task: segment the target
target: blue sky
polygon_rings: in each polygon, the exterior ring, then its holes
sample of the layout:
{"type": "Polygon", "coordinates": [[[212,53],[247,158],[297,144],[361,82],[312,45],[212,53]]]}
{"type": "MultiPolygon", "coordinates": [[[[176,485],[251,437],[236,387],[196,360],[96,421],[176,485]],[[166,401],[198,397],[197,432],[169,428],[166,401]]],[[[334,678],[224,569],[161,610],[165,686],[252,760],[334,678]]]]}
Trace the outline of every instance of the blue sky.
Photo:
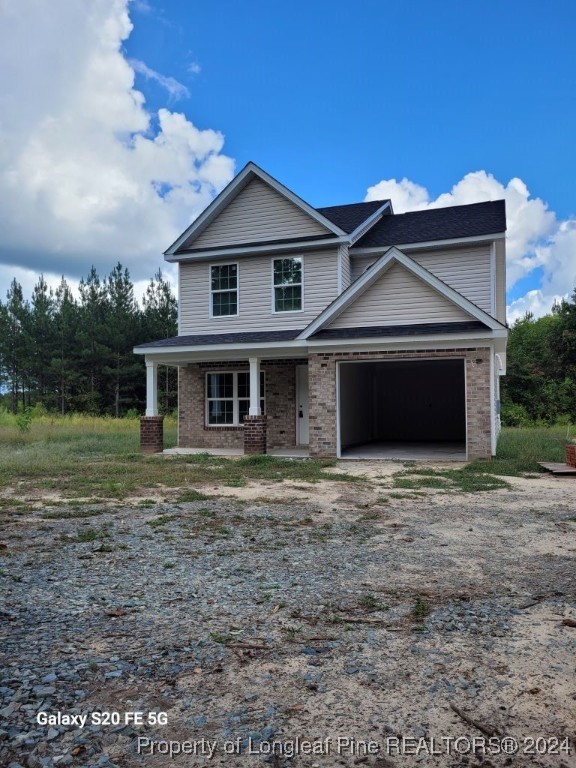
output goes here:
{"type": "MultiPolygon", "coordinates": [[[[576,213],[576,101],[575,97],[576,51],[574,40],[576,4],[558,1],[548,7],[540,2],[425,2],[418,0],[385,2],[251,2],[189,3],[151,0],[149,13],[134,12],[135,28],[125,47],[131,57],[142,59],[153,69],[171,75],[188,87],[191,95],[178,103],[200,127],[217,127],[226,135],[226,150],[241,166],[253,159],[317,206],[359,200],[376,178],[407,177],[427,187],[434,196],[446,190],[470,170],[486,169],[503,181],[519,175],[534,192],[543,197],[561,218],[576,213]],[[202,69],[196,76],[189,71],[192,62],[202,69]]],[[[162,105],[166,92],[141,78],[136,81],[151,103],[162,105]]]]}
{"type": "Polygon", "coordinates": [[[44,7],[31,0],[6,0],[0,11],[0,163],[0,293],[14,275],[29,289],[40,271],[55,282],[62,273],[73,283],[94,263],[103,274],[119,259],[143,282],[162,264],[161,253],[247,161],[251,159],[316,207],[390,195],[397,211],[506,197],[509,222],[508,263],[510,316],[548,311],[554,298],[571,293],[576,283],[576,46],[573,41],[576,4],[561,0],[547,6],[534,2],[425,2],[418,0],[349,3],[339,0],[284,4],[257,1],[208,3],[157,0],[94,0],[87,6],[68,0],[44,7]]]}

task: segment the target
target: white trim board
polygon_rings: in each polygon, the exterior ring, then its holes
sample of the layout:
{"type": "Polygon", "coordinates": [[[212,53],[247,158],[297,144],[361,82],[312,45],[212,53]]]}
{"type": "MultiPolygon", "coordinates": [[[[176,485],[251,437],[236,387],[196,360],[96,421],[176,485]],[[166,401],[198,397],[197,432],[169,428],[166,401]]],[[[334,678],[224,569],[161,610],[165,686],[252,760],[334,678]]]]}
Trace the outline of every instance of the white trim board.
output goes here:
{"type": "Polygon", "coordinates": [[[366,290],[377,281],[394,262],[398,263],[461,309],[493,330],[506,329],[503,325],[420,265],[411,259],[396,247],[392,247],[384,254],[366,271],[326,308],[297,338],[302,339],[307,339],[325,327],[351,305],[366,290]]]}
{"type": "MultiPolygon", "coordinates": [[[[422,242],[412,242],[404,243],[393,246],[400,250],[407,249],[411,250],[433,248],[437,248],[445,246],[453,246],[468,245],[490,241],[505,239],[507,233],[496,233],[487,235],[426,241],[422,242]]],[[[350,253],[351,257],[375,254],[381,254],[392,246],[375,246],[373,247],[352,247],[350,253]]]]}
{"type": "Polygon", "coordinates": [[[257,255],[261,253],[266,255],[272,252],[279,253],[306,250],[319,250],[348,242],[347,237],[330,237],[326,238],[301,240],[296,238],[292,241],[281,243],[268,243],[262,240],[263,244],[251,246],[241,245],[194,252],[192,253],[185,251],[172,256],[165,256],[165,260],[171,263],[198,261],[203,261],[232,258],[244,255],[257,255]]]}

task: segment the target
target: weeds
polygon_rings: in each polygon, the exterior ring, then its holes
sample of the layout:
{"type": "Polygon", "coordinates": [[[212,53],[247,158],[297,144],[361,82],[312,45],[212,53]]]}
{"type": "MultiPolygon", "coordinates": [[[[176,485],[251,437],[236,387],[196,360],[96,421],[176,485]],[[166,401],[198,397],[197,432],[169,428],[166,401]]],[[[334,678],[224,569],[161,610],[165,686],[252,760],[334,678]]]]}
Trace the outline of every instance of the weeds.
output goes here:
{"type": "Polygon", "coordinates": [[[359,601],[359,605],[365,610],[369,612],[388,610],[388,606],[384,605],[378,598],[371,594],[367,594],[362,597],[359,601]]]}
{"type": "Polygon", "coordinates": [[[430,606],[418,595],[416,598],[411,614],[413,619],[418,623],[422,623],[425,618],[430,614],[431,610],[430,606]]]}

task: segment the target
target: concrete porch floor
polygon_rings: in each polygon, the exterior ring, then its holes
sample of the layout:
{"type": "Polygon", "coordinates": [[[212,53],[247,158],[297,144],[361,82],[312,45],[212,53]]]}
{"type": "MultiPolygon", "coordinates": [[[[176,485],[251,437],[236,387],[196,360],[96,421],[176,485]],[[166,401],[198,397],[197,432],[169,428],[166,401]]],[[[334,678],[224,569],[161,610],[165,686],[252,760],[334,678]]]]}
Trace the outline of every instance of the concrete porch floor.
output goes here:
{"type": "Polygon", "coordinates": [[[417,442],[411,443],[400,442],[396,443],[376,441],[342,450],[341,459],[396,459],[421,461],[428,460],[451,461],[466,461],[466,448],[465,443],[427,443],[417,442]]]}
{"type": "MultiPolygon", "coordinates": [[[[188,455],[207,454],[215,456],[243,456],[245,451],[241,448],[204,448],[182,447],[164,449],[163,454],[172,455],[188,455]]],[[[309,452],[308,447],[301,446],[290,448],[272,448],[267,451],[268,455],[289,458],[309,458],[309,452]]]]}

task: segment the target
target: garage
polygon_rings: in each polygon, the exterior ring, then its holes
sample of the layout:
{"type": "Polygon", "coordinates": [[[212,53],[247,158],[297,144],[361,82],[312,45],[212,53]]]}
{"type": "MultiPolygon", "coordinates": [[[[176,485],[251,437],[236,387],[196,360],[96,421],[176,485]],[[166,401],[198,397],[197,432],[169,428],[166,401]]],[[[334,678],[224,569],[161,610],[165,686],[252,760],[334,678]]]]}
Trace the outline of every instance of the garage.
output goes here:
{"type": "Polygon", "coordinates": [[[338,364],[338,418],[340,453],[343,458],[377,458],[466,460],[466,408],[464,359],[453,359],[372,361],[338,364]]]}

